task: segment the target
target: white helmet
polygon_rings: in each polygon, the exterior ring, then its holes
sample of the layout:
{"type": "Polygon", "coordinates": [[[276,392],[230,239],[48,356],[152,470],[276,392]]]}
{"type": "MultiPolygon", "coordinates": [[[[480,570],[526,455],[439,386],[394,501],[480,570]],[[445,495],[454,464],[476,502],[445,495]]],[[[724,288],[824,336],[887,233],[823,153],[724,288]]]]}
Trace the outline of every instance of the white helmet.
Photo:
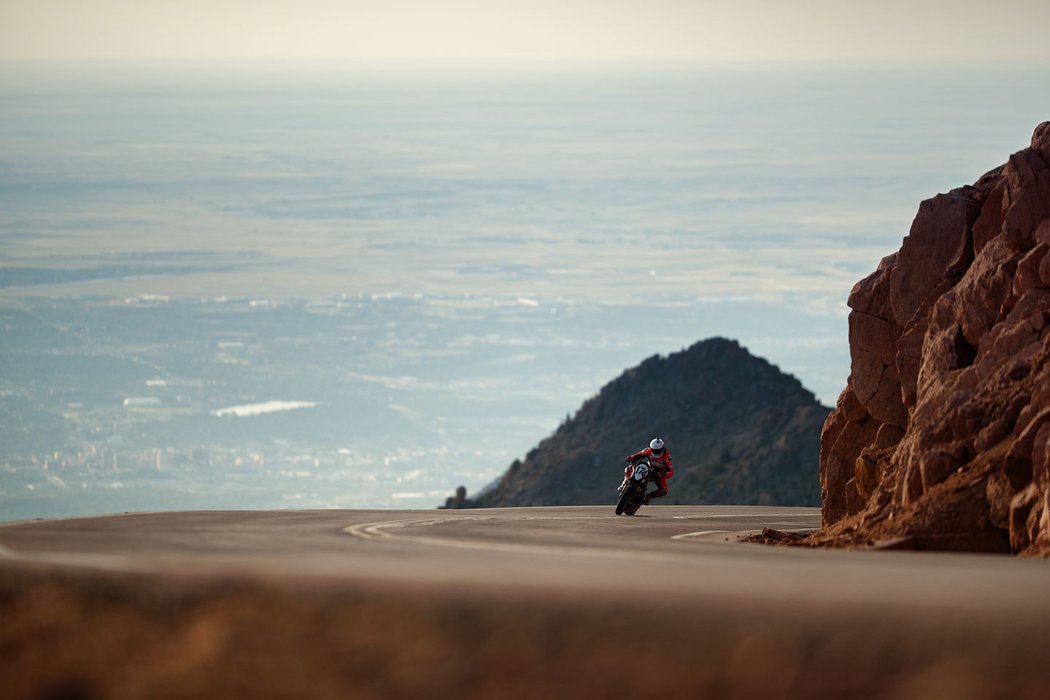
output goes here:
{"type": "Polygon", "coordinates": [[[665,446],[664,442],[661,438],[657,437],[650,442],[649,446],[652,452],[658,456],[663,452],[665,446]]]}

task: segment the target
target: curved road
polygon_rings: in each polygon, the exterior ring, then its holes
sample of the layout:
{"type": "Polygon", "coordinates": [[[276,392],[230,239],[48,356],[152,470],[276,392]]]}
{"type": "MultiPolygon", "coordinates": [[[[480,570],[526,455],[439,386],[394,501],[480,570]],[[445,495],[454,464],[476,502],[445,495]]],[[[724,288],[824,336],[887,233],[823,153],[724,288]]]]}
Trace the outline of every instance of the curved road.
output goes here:
{"type": "Polygon", "coordinates": [[[363,581],[552,589],[580,588],[587,596],[616,595],[643,585],[659,596],[747,598],[758,601],[818,601],[824,604],[962,606],[970,610],[1038,609],[1050,614],[1050,565],[1000,556],[834,551],[737,544],[742,537],[768,526],[783,530],[810,530],[819,527],[819,509],[742,506],[654,506],[633,517],[615,517],[610,506],[488,509],[459,511],[218,511],[151,513],[17,523],[0,526],[0,560],[126,572],[234,574],[243,573],[276,577],[320,577],[363,581]],[[1011,590],[1011,595],[991,595],[996,590],[1011,590]]]}
{"type": "MultiPolygon", "coordinates": [[[[609,506],[442,511],[333,511],[173,512],[13,523],[0,526],[0,581],[19,591],[58,574],[63,584],[103,579],[137,601],[145,581],[198,589],[207,582],[232,581],[263,591],[309,591],[311,604],[334,616],[353,607],[340,597],[354,591],[382,591],[370,607],[401,600],[387,616],[409,629],[434,615],[414,608],[467,610],[478,617],[473,641],[441,624],[438,647],[483,644],[496,659],[520,659],[520,645],[553,638],[564,649],[594,649],[594,659],[580,661],[577,650],[572,668],[606,664],[599,651],[614,641],[597,631],[629,601],[644,600],[634,618],[615,622],[677,652],[661,655],[659,664],[678,669],[678,688],[745,697],[752,693],[773,697],[770,681],[789,696],[838,697],[847,688],[853,696],[931,697],[929,688],[961,683],[967,692],[953,697],[982,697],[981,691],[1037,697],[1050,678],[1042,659],[1050,642],[1050,563],[990,555],[829,551],[741,544],[739,538],[767,526],[783,530],[815,529],[819,523],[818,509],[711,506],[654,506],[633,517],[616,517],[609,506]],[[706,658],[721,661],[700,673],[687,649],[703,644],[706,658]],[[777,659],[776,669],[749,686],[748,655],[761,670],[777,659]],[[524,630],[512,649],[492,631],[509,628],[524,630]],[[840,678],[835,686],[816,683],[807,673],[840,678]],[[557,621],[584,616],[568,628],[557,621]]],[[[559,688],[598,693],[594,674],[564,670],[559,688]]],[[[398,676],[382,675],[377,697],[415,692],[398,676]]],[[[548,691],[549,677],[513,676],[525,696],[548,691]]],[[[90,585],[77,599],[87,612],[97,601],[90,585]]],[[[470,695],[475,686],[451,680],[447,692],[470,695]]],[[[465,679],[482,673],[477,664],[460,661],[465,679]]],[[[389,643],[399,649],[424,631],[415,630],[389,643]]],[[[133,612],[149,620],[155,611],[136,602],[133,612]]],[[[40,641],[33,635],[20,641],[31,648],[40,641]]],[[[236,624],[250,627],[250,612],[236,624]]],[[[374,645],[374,631],[360,643],[374,645]]]]}
{"type": "Polygon", "coordinates": [[[725,543],[768,526],[786,530],[813,529],[819,525],[819,510],[810,508],[652,506],[634,517],[615,517],[611,507],[527,508],[455,511],[227,511],[151,513],[17,523],[0,526],[0,559],[124,572],[184,573],[249,573],[282,577],[315,576],[408,583],[549,587],[561,590],[574,585],[584,585],[589,593],[617,593],[640,584],[661,586],[667,594],[694,590],[717,581],[725,567],[711,564],[734,561],[732,569],[778,559],[778,554],[761,547],[726,547],[725,543]]]}

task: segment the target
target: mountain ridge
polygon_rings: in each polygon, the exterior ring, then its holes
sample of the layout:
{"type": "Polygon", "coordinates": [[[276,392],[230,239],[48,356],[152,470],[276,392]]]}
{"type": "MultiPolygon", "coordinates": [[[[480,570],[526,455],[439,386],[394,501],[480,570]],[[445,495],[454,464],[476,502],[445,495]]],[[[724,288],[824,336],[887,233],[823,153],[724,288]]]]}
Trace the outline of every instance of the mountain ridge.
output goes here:
{"type": "Polygon", "coordinates": [[[674,504],[819,505],[819,430],[829,412],[799,380],[749,352],[736,341],[714,337],[667,356],[652,355],[609,382],[522,459],[516,460],[494,484],[470,499],[462,488],[444,506],[454,508],[556,505],[594,505],[614,502],[625,456],[645,447],[654,436],[663,436],[675,461],[675,476],[669,481],[670,493],[661,503],[674,504]]]}

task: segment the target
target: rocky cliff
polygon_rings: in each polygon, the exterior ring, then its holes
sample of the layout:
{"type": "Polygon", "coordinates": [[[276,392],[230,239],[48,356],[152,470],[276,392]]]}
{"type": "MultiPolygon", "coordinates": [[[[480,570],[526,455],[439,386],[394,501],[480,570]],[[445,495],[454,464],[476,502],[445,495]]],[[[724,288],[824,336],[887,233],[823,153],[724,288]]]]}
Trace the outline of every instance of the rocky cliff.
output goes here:
{"type": "Polygon", "coordinates": [[[855,285],[850,296],[849,337],[852,365],[849,380],[822,432],[820,457],[823,527],[814,543],[865,544],[917,548],[1009,551],[1042,557],[1050,552],[1050,242],[1050,121],[1037,126],[1030,146],[974,183],[923,202],[899,251],[883,259],[875,272],[855,285]]]}
{"type": "Polygon", "coordinates": [[[653,356],[608,384],[521,461],[515,461],[497,483],[471,501],[461,489],[446,507],[483,507],[614,503],[623,473],[624,456],[646,447],[652,436],[663,436],[674,459],[675,475],[670,482],[670,495],[660,503],[719,503],[789,505],[819,505],[818,464],[820,429],[829,412],[797,380],[728,339],[710,339],[667,357],[653,356]]]}

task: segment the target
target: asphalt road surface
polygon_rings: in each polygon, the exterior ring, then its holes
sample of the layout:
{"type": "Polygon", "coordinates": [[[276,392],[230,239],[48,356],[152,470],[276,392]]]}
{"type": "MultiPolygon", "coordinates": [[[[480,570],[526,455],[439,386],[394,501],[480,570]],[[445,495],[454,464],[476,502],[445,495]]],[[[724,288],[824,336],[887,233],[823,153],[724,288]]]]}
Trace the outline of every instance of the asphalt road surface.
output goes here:
{"type": "Polygon", "coordinates": [[[611,506],[439,511],[178,512],[16,523],[0,527],[0,592],[15,631],[0,632],[0,644],[19,650],[0,663],[0,680],[28,698],[71,687],[76,697],[173,697],[196,691],[252,695],[344,697],[418,696],[436,693],[481,697],[614,693],[626,695],[761,697],[1043,697],[1050,681],[1050,563],[999,556],[816,550],[740,543],[741,536],[767,527],[802,531],[819,526],[818,509],[714,506],[652,506],[633,517],[616,517],[611,506]],[[165,644],[193,660],[201,643],[208,652],[172,680],[169,667],[146,651],[165,644]],[[57,637],[90,640],[99,647],[63,657],[59,665],[42,662],[53,655],[57,637]],[[266,673],[298,655],[311,674],[266,673]],[[207,644],[198,640],[200,626],[226,631],[207,644]],[[129,653],[146,655],[131,672],[118,661],[129,653]],[[345,661],[347,649],[355,659],[376,658],[357,671],[345,661]],[[623,673],[633,654],[639,669],[623,673]],[[234,639],[252,639],[251,653],[234,639]],[[113,648],[97,642],[100,629],[113,648]]]}

